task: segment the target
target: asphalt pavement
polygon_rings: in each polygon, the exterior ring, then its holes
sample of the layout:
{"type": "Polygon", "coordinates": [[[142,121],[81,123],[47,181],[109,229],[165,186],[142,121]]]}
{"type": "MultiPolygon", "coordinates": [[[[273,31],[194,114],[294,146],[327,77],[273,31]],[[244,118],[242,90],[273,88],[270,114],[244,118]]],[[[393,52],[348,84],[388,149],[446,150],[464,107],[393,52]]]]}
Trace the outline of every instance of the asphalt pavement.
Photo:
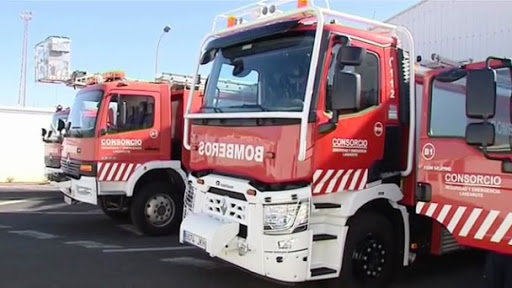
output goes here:
{"type": "MultiPolygon", "coordinates": [[[[193,247],[181,245],[178,241],[178,236],[154,237],[143,236],[128,222],[114,221],[104,215],[97,207],[85,204],[71,205],[64,204],[61,194],[46,186],[11,186],[0,187],[0,288],[42,287],[46,288],[69,287],[101,287],[116,288],[147,287],[240,288],[283,287],[257,277],[209,257],[193,247]]],[[[438,258],[420,258],[413,268],[407,269],[392,288],[435,288],[480,287],[483,256],[477,253],[460,253],[455,255],[438,258]]],[[[320,285],[306,285],[311,287],[320,285]]]]}

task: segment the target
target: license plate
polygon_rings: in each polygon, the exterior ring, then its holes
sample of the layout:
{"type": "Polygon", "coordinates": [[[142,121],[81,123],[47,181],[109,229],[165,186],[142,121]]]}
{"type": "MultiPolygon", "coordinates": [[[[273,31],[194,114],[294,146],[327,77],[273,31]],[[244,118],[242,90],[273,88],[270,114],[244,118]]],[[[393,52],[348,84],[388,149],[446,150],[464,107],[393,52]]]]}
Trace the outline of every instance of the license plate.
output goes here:
{"type": "Polygon", "coordinates": [[[193,245],[203,249],[206,250],[207,242],[205,238],[199,236],[194,234],[187,231],[184,231],[184,240],[189,243],[193,245]]]}

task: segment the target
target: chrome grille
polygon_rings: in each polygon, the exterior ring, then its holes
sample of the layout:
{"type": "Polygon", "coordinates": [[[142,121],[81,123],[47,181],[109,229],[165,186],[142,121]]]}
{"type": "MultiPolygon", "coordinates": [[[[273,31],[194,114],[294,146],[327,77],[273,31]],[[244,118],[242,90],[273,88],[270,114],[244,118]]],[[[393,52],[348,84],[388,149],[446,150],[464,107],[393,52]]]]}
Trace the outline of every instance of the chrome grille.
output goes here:
{"type": "Polygon", "coordinates": [[[67,163],[66,158],[62,158],[61,161],[61,168],[63,172],[67,175],[77,179],[80,177],[80,162],[77,160],[70,159],[69,163],[67,163]]]}

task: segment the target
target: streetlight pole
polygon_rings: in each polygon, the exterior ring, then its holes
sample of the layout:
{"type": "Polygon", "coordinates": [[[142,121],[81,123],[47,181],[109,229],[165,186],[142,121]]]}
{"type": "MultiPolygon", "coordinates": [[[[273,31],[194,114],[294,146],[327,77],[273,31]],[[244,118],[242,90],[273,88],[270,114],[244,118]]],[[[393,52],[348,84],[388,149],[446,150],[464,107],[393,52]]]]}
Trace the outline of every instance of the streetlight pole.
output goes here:
{"type": "Polygon", "coordinates": [[[157,77],[158,69],[158,65],[159,49],[160,43],[164,35],[170,31],[171,29],[171,27],[169,26],[165,26],[163,30],[163,32],[160,37],[156,48],[156,52],[155,67],[155,77],[157,77]]]}

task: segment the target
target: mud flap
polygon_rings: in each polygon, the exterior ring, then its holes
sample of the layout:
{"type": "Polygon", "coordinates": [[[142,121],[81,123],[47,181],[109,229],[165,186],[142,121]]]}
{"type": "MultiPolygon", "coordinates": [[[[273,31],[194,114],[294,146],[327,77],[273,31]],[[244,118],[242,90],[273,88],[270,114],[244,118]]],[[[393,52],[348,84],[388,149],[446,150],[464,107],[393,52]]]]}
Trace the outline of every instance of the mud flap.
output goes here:
{"type": "Polygon", "coordinates": [[[188,243],[205,250],[212,257],[218,255],[236,236],[239,232],[239,224],[234,222],[222,222],[206,215],[189,214],[182,222],[180,232],[180,243],[188,243]]]}

